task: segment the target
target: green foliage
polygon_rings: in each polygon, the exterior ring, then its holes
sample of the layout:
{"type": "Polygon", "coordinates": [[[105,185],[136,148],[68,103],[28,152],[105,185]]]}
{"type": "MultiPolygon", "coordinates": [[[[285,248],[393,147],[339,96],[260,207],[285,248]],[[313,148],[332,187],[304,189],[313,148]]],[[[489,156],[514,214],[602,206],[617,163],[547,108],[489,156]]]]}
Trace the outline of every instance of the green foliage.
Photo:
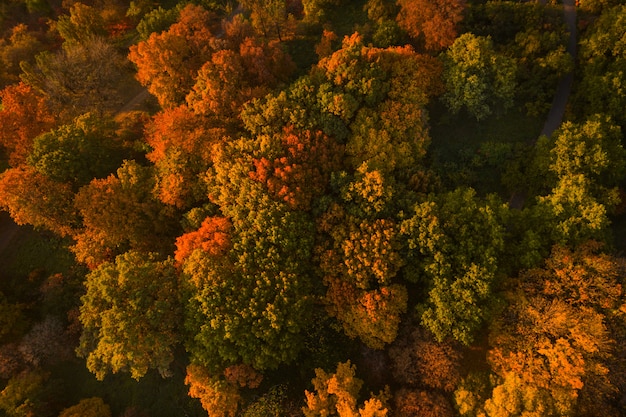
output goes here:
{"type": "Polygon", "coordinates": [[[238,363],[250,365],[259,370],[277,367],[279,364],[293,360],[301,348],[302,330],[306,325],[310,301],[310,259],[313,241],[313,225],[307,213],[292,210],[284,203],[273,198],[265,191],[264,185],[250,178],[252,167],[252,155],[257,145],[252,141],[242,139],[215,149],[213,170],[209,171],[207,179],[212,200],[221,207],[221,212],[230,219],[233,227],[229,235],[229,242],[216,242],[205,250],[195,250],[182,266],[190,290],[189,316],[187,325],[193,337],[188,346],[194,361],[214,370],[238,363]]]}
{"type": "Polygon", "coordinates": [[[178,20],[181,8],[183,3],[180,3],[180,5],[174,8],[167,10],[160,6],[157,8],[145,14],[137,25],[137,31],[140,37],[140,40],[147,40],[152,33],[160,33],[166,30],[178,20]]]}
{"type": "Polygon", "coordinates": [[[423,279],[430,288],[425,302],[420,308],[423,325],[440,340],[451,337],[465,344],[470,344],[476,331],[488,317],[488,305],[492,297],[492,287],[497,277],[499,255],[502,251],[504,232],[499,213],[503,205],[493,198],[482,202],[472,189],[459,189],[415,206],[413,216],[402,222],[400,229],[407,241],[409,251],[406,257],[405,278],[413,280],[423,279]]]}
{"type": "Polygon", "coordinates": [[[55,27],[65,42],[70,43],[85,43],[96,37],[105,37],[107,34],[104,20],[97,8],[78,2],[70,6],[70,14],[60,16],[55,27]]]}
{"type": "Polygon", "coordinates": [[[129,252],[117,257],[114,263],[104,263],[89,274],[86,283],[86,293],[81,299],[80,320],[84,328],[77,353],[87,358],[87,366],[101,381],[108,372],[128,371],[136,379],[142,378],[150,368],[155,368],[163,375],[168,375],[170,363],[174,360],[173,351],[179,342],[179,329],[182,317],[178,297],[178,282],[175,269],[171,260],[160,261],[154,254],[143,254],[136,252],[129,252]]]}
{"type": "Polygon", "coordinates": [[[558,132],[551,154],[551,163],[549,168],[557,177],[556,183],[550,194],[539,198],[540,203],[545,206],[550,214],[547,219],[552,228],[555,241],[564,244],[575,244],[590,239],[606,240],[609,223],[608,214],[618,201],[616,186],[624,176],[626,154],[621,144],[621,130],[606,117],[594,116],[584,123],[576,124],[569,122],[564,124],[558,132]]]}
{"type": "Polygon", "coordinates": [[[624,34],[623,29],[626,24],[626,5],[603,9],[602,13],[585,34],[580,43],[580,62],[583,72],[583,76],[576,97],[576,101],[578,113],[585,114],[601,113],[612,117],[614,121],[623,127],[626,125],[626,118],[621,110],[626,104],[626,92],[623,74],[626,70],[626,50],[623,39],[624,34]]]}
{"type": "Polygon", "coordinates": [[[444,56],[445,71],[444,78],[447,90],[443,97],[445,103],[454,115],[464,108],[478,120],[483,119],[494,113],[502,113],[512,107],[516,87],[515,74],[515,62],[511,59],[495,52],[491,39],[477,36],[467,33],[458,37],[444,56]]]}
{"type": "Polygon", "coordinates": [[[78,117],[71,123],[39,136],[34,141],[32,151],[28,158],[28,163],[41,173],[58,182],[69,183],[76,187],[85,185],[95,178],[103,178],[115,170],[122,163],[121,147],[114,135],[114,125],[94,114],[88,113],[78,117]]]}

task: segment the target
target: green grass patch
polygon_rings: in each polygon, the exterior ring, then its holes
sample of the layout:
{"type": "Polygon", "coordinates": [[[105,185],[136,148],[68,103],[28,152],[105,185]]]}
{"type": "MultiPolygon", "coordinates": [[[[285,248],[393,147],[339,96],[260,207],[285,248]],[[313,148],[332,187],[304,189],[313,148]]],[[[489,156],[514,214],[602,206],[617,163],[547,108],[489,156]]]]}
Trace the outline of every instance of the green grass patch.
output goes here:
{"type": "Polygon", "coordinates": [[[431,106],[431,125],[430,132],[432,140],[428,154],[433,168],[447,188],[454,188],[460,186],[471,186],[482,194],[497,193],[508,199],[511,190],[507,190],[502,184],[501,178],[510,164],[510,162],[525,145],[538,138],[544,122],[543,118],[531,117],[519,111],[512,111],[501,117],[493,117],[479,122],[463,112],[456,116],[450,115],[441,103],[436,103],[431,106]]]}

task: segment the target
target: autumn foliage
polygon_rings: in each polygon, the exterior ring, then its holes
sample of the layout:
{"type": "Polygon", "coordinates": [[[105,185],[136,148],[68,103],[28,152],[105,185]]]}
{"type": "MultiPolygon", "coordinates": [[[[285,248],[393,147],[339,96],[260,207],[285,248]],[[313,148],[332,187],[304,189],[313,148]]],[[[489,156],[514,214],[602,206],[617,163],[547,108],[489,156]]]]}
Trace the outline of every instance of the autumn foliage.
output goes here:
{"type": "Polygon", "coordinates": [[[55,119],[44,98],[27,85],[23,83],[8,86],[0,92],[0,100],[2,104],[2,110],[0,110],[0,143],[11,165],[15,167],[24,163],[32,148],[33,140],[39,135],[54,127],[55,119]]]}
{"type": "Polygon", "coordinates": [[[131,47],[129,58],[137,67],[137,78],[158,100],[161,105],[166,108],[182,104],[187,91],[193,86],[198,71],[209,58],[214,49],[211,42],[213,35],[210,24],[212,18],[211,14],[201,7],[190,4],[181,11],[178,21],[165,32],[152,34],[149,39],[131,47]]]}
{"type": "Polygon", "coordinates": [[[451,45],[454,41],[458,34],[458,25],[463,18],[463,14],[465,7],[465,0],[399,0],[398,3],[401,8],[398,17],[398,24],[407,31],[410,35],[423,41],[425,48],[434,51],[439,51],[451,45]]]}

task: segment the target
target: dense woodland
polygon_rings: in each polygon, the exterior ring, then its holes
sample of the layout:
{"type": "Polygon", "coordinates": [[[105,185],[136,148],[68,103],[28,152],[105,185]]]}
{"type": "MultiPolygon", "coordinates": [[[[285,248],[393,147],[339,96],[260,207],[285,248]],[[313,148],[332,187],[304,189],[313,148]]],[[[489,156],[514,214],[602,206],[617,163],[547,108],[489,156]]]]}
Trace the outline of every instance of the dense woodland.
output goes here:
{"type": "Polygon", "coordinates": [[[570,54],[562,3],[486,0],[145,0],[1,0],[0,5],[0,208],[4,210],[0,264],[0,415],[13,417],[330,416],[391,417],[626,416],[626,151],[626,2],[622,0],[580,0],[577,4],[577,54],[570,54]],[[574,74],[564,120],[556,132],[540,135],[561,78],[574,74]]]}

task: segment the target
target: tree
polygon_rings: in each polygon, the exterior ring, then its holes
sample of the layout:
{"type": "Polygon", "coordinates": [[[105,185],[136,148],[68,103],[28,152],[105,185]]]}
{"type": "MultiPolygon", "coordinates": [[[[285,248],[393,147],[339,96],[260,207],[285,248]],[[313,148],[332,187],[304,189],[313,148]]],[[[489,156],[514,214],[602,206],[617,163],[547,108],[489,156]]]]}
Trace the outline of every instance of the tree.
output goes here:
{"type": "Polygon", "coordinates": [[[583,76],[576,97],[578,111],[582,114],[591,114],[598,113],[611,116],[622,128],[626,126],[626,117],[618,110],[626,104],[626,97],[622,75],[626,70],[625,50],[623,44],[623,28],[626,21],[626,5],[612,7],[602,7],[602,13],[585,34],[586,35],[580,42],[580,63],[582,67],[583,76]]]}
{"type": "Polygon", "coordinates": [[[508,287],[507,296],[509,303],[506,314],[493,321],[490,339],[491,349],[487,358],[499,378],[491,397],[484,405],[489,415],[506,416],[526,412],[535,412],[528,415],[565,415],[577,410],[583,414],[601,412],[607,415],[617,415],[611,403],[617,391],[612,384],[611,372],[622,372],[620,366],[611,357],[622,354],[620,344],[613,340],[611,329],[618,322],[622,321],[622,313],[613,314],[625,304],[621,285],[623,260],[600,253],[602,245],[591,241],[574,251],[556,246],[544,266],[523,272],[516,282],[508,287]]]}
{"type": "Polygon", "coordinates": [[[87,367],[101,381],[108,372],[128,371],[134,379],[139,379],[150,369],[156,369],[164,376],[169,375],[169,367],[174,358],[173,351],[179,342],[178,330],[182,319],[182,312],[178,297],[178,279],[172,260],[159,260],[155,254],[147,254],[131,251],[117,257],[114,263],[108,262],[101,265],[87,276],[86,293],[81,299],[80,320],[84,327],[77,353],[87,359],[87,367]]]}
{"type": "Polygon", "coordinates": [[[621,130],[608,119],[598,115],[590,118],[584,123],[576,124],[568,122],[558,131],[554,146],[551,151],[549,170],[556,174],[557,182],[550,194],[539,198],[539,204],[545,207],[552,223],[553,239],[557,242],[564,244],[570,243],[577,244],[589,239],[606,239],[609,224],[608,213],[618,202],[617,191],[615,187],[624,176],[626,164],[625,153],[621,143],[621,130]]]}
{"type": "Polygon", "coordinates": [[[419,326],[405,326],[401,336],[390,346],[389,353],[392,363],[392,370],[395,380],[401,384],[426,389],[435,389],[450,392],[455,390],[461,379],[460,370],[462,355],[457,346],[450,342],[440,342],[435,340],[432,335],[419,326]]]}
{"type": "Polygon", "coordinates": [[[21,225],[28,224],[38,227],[42,227],[63,236],[73,235],[79,224],[76,211],[73,206],[74,194],[70,185],[54,181],[30,167],[22,167],[9,169],[0,175],[0,205],[4,210],[8,211],[15,222],[21,225]]]}
{"type": "Polygon", "coordinates": [[[71,407],[64,409],[59,415],[59,417],[110,417],[112,416],[110,408],[100,397],[91,397],[93,398],[83,399],[77,404],[71,407]]]}
{"type": "Polygon", "coordinates": [[[331,173],[340,168],[343,148],[340,144],[320,131],[314,132],[308,130],[300,131],[292,126],[286,126],[281,134],[260,138],[264,143],[267,156],[263,155],[253,160],[254,168],[249,175],[252,179],[265,185],[269,193],[277,199],[286,202],[291,209],[304,210],[309,210],[316,199],[324,194],[329,184],[331,173]]]}
{"type": "Polygon", "coordinates": [[[371,348],[382,349],[385,344],[393,342],[397,333],[401,314],[405,312],[408,298],[406,288],[396,282],[396,276],[404,264],[400,254],[400,242],[397,223],[386,215],[390,208],[395,190],[379,172],[360,170],[351,181],[344,173],[338,189],[341,200],[331,204],[318,220],[319,243],[316,250],[327,291],[326,297],[330,314],[338,318],[349,337],[358,337],[371,348]]]}
{"type": "Polygon", "coordinates": [[[44,320],[35,324],[22,339],[18,348],[25,361],[35,366],[34,367],[54,364],[61,360],[71,358],[72,354],[69,341],[65,332],[65,327],[61,321],[56,317],[52,316],[46,316],[44,320]]]}
{"type": "Polygon", "coordinates": [[[45,417],[52,417],[51,410],[47,410],[47,406],[41,398],[38,398],[43,388],[42,386],[48,378],[48,375],[40,371],[24,371],[8,380],[4,388],[0,393],[0,408],[10,417],[27,417],[35,415],[45,417]]]}
{"type": "Polygon", "coordinates": [[[453,44],[457,36],[458,28],[459,23],[462,21],[465,8],[465,0],[398,0],[400,11],[397,17],[399,25],[413,37],[419,39],[423,42],[426,49],[434,51],[439,51],[453,44]]]}
{"type": "Polygon", "coordinates": [[[287,20],[286,0],[271,0],[267,1],[251,0],[244,0],[240,3],[249,11],[253,28],[260,33],[266,38],[273,37],[275,32],[276,37],[282,42],[283,30],[287,20]]]}
{"type": "Polygon", "coordinates": [[[455,114],[464,108],[479,121],[495,112],[502,112],[512,107],[516,87],[515,80],[515,62],[511,59],[497,53],[490,38],[476,36],[470,33],[466,33],[455,40],[449,50],[444,53],[444,78],[446,89],[443,99],[451,112],[455,114]]]}
{"type": "Polygon", "coordinates": [[[396,392],[394,397],[395,413],[394,415],[400,417],[451,417],[455,415],[454,410],[447,399],[439,393],[430,391],[418,391],[402,388],[396,392]]]}
{"type": "Polygon", "coordinates": [[[273,199],[265,191],[263,185],[248,176],[253,167],[252,154],[258,143],[243,138],[215,148],[213,168],[206,175],[210,199],[220,207],[221,214],[232,224],[228,240],[209,238],[207,248],[216,247],[216,251],[197,249],[186,259],[182,268],[190,294],[188,329],[194,336],[188,347],[194,361],[215,372],[231,365],[243,363],[259,370],[275,368],[280,364],[293,360],[302,346],[302,332],[307,323],[311,301],[310,294],[311,255],[313,240],[313,225],[308,215],[300,211],[293,211],[284,203],[273,199]],[[222,244],[228,244],[227,248],[221,249],[222,244]]]}
{"type": "Polygon", "coordinates": [[[2,69],[0,69],[0,88],[10,84],[19,83],[20,66],[20,62],[24,61],[33,62],[35,55],[43,50],[44,46],[35,33],[29,31],[27,25],[21,23],[14,26],[11,30],[8,40],[0,39],[0,61],[2,69]]]}
{"type": "Polygon", "coordinates": [[[57,21],[55,27],[65,42],[72,43],[85,43],[96,37],[105,38],[107,34],[105,23],[100,11],[96,8],[79,2],[72,4],[69,10],[70,14],[59,16],[57,21]]]}
{"type": "Polygon", "coordinates": [[[137,78],[141,84],[147,87],[151,94],[155,96],[162,107],[167,108],[182,104],[186,95],[192,89],[198,71],[204,63],[208,61],[214,51],[211,40],[213,35],[209,25],[212,19],[212,14],[199,6],[189,4],[180,11],[178,21],[167,30],[161,33],[152,33],[148,39],[130,47],[129,59],[137,66],[137,78]]]}
{"type": "Polygon", "coordinates": [[[184,384],[189,385],[189,395],[194,398],[198,398],[209,417],[236,417],[239,405],[242,400],[237,386],[217,377],[212,377],[205,368],[195,365],[191,365],[187,367],[187,373],[184,384]]]}
{"type": "Polygon", "coordinates": [[[123,102],[122,94],[127,74],[127,61],[109,44],[101,38],[93,38],[82,43],[64,43],[62,49],[56,53],[44,52],[36,56],[36,61],[35,65],[22,64],[22,80],[47,98],[52,109],[64,119],[70,119],[86,112],[93,112],[99,114],[116,111],[123,102]]]}
{"type": "Polygon", "coordinates": [[[5,87],[0,93],[0,101],[2,105],[0,112],[0,144],[9,160],[9,164],[14,167],[25,163],[27,156],[31,151],[34,138],[54,127],[56,123],[54,115],[43,97],[26,84],[21,83],[5,87]]]}
{"type": "Polygon", "coordinates": [[[316,376],[312,381],[315,392],[305,391],[307,406],[301,409],[306,417],[330,416],[347,417],[386,417],[389,413],[386,405],[387,395],[382,392],[365,401],[364,405],[359,408],[357,404],[358,394],[364,382],[355,377],[357,367],[348,361],[337,365],[337,371],[333,374],[329,374],[319,368],[315,369],[316,376]]]}
{"type": "Polygon", "coordinates": [[[145,156],[154,164],[156,181],[155,192],[159,200],[165,204],[172,205],[178,208],[187,208],[206,198],[205,188],[200,179],[200,174],[205,173],[212,159],[211,153],[212,145],[222,140],[226,133],[223,128],[209,128],[205,120],[192,112],[187,106],[183,105],[178,107],[164,110],[154,115],[146,126],[144,139],[152,150],[145,156]]]}
{"type": "Polygon", "coordinates": [[[95,179],[80,189],[76,195],[74,205],[82,219],[83,226],[74,236],[76,243],[72,248],[78,260],[94,267],[102,262],[111,260],[117,255],[131,249],[147,252],[171,253],[173,237],[178,233],[179,227],[171,209],[160,202],[153,196],[154,180],[151,168],[141,166],[134,161],[125,161],[115,174],[103,179],[95,179]]]}
{"type": "Polygon", "coordinates": [[[219,217],[207,217],[202,223],[201,227],[195,231],[189,232],[176,239],[176,246],[175,259],[180,265],[192,254],[194,250],[199,249],[213,256],[218,256],[222,255],[227,251],[231,244],[229,235],[232,226],[227,218],[219,217]]]}
{"type": "Polygon", "coordinates": [[[88,113],[74,119],[72,123],[64,125],[56,129],[35,138],[32,149],[27,161],[34,169],[55,181],[71,184],[75,189],[90,182],[93,178],[104,178],[120,166],[123,156],[121,142],[115,137],[114,124],[93,114],[88,113]]]}
{"type": "Polygon", "coordinates": [[[433,333],[438,341],[451,337],[465,344],[471,343],[474,333],[487,317],[487,307],[492,297],[492,288],[498,273],[498,258],[503,248],[504,231],[499,212],[503,205],[493,198],[481,202],[472,189],[458,189],[415,206],[413,216],[402,222],[399,232],[405,236],[409,251],[404,261],[411,267],[404,269],[406,279],[425,282],[429,289],[426,301],[419,308],[422,324],[433,333]]]}
{"type": "Polygon", "coordinates": [[[280,83],[286,81],[293,70],[294,65],[289,56],[283,52],[277,43],[262,43],[250,37],[246,37],[241,44],[232,49],[225,49],[215,52],[207,62],[200,68],[193,89],[187,97],[187,102],[194,111],[226,125],[230,123],[239,124],[238,118],[243,104],[255,98],[261,98],[280,83]]]}

